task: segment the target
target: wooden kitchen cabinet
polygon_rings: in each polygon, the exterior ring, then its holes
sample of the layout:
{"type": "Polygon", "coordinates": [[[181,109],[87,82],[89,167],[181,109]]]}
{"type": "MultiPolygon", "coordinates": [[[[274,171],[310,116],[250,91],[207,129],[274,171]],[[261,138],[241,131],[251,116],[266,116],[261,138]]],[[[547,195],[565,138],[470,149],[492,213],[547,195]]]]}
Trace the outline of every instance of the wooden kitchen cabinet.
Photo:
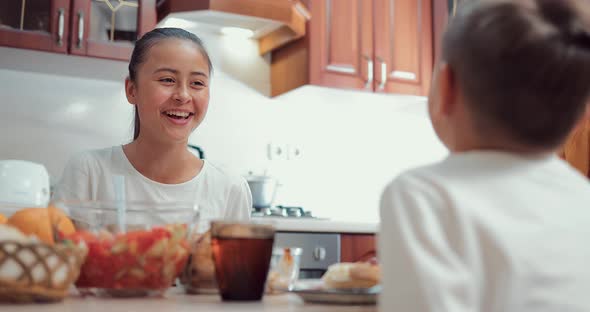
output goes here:
{"type": "Polygon", "coordinates": [[[433,65],[433,0],[313,0],[310,7],[312,18],[310,22],[310,80],[311,84],[333,87],[358,89],[379,92],[424,95],[428,93],[433,65]]]}
{"type": "Polygon", "coordinates": [[[155,0],[126,0],[118,1],[96,0],[72,0],[71,27],[72,33],[69,50],[71,54],[128,61],[131,55],[135,41],[145,33],[153,29],[156,24],[156,11],[155,0]]]}
{"type": "Polygon", "coordinates": [[[62,53],[67,53],[69,32],[68,21],[70,9],[70,0],[2,0],[0,3],[0,45],[4,46],[62,53]]]}
{"type": "Polygon", "coordinates": [[[349,262],[366,261],[372,258],[377,256],[376,247],[375,234],[341,234],[340,241],[341,239],[341,262],[349,262]]]}
{"type": "Polygon", "coordinates": [[[375,0],[374,30],[375,42],[375,91],[379,92],[423,95],[427,95],[429,90],[433,67],[433,28],[432,0],[375,0]]]}
{"type": "Polygon", "coordinates": [[[448,22],[450,13],[454,11],[454,7],[458,0],[439,1],[433,0],[433,30],[434,52],[434,58],[435,62],[440,59],[442,40],[445,28],[448,22]]]}
{"type": "Polygon", "coordinates": [[[340,0],[336,1],[324,0],[312,0],[310,10],[312,17],[310,24],[310,42],[311,46],[310,55],[310,78],[311,84],[347,88],[373,90],[373,27],[372,23],[373,9],[373,1],[359,0],[340,0]]]}
{"type": "Polygon", "coordinates": [[[0,4],[0,45],[5,46],[46,51],[127,61],[130,57],[136,39],[156,26],[156,0],[123,0],[119,1],[105,0],[2,0],[0,4]]]}

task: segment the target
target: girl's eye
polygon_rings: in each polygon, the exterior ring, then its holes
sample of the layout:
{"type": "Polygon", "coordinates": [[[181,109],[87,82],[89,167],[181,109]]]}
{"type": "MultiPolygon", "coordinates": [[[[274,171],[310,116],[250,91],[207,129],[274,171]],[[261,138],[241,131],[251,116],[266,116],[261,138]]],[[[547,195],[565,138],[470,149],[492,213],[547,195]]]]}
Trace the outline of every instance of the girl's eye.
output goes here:
{"type": "Polygon", "coordinates": [[[161,82],[168,83],[172,83],[175,81],[171,78],[162,78],[158,80],[161,82]]]}
{"type": "Polygon", "coordinates": [[[200,81],[195,81],[192,83],[194,86],[198,86],[200,87],[205,86],[205,83],[204,83],[200,81]]]}

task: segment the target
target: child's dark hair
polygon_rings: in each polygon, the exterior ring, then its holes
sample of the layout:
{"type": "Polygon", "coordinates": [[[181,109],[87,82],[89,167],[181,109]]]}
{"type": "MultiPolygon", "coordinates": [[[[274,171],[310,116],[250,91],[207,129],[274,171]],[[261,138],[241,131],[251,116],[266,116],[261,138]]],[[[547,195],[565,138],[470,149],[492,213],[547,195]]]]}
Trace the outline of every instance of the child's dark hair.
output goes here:
{"type": "MultiPolygon", "coordinates": [[[[209,70],[209,76],[213,71],[213,67],[209,56],[202,41],[193,33],[177,28],[157,28],[143,35],[135,44],[128,68],[129,70],[129,79],[134,82],[136,81],[136,77],[139,66],[144,62],[151,47],[160,42],[167,39],[181,39],[193,42],[199,49],[207,61],[209,70]]],[[[135,107],[134,128],[133,140],[138,138],[140,130],[140,121],[137,107],[135,107]]]]}
{"type": "Polygon", "coordinates": [[[467,101],[467,109],[474,117],[474,123],[480,136],[503,134],[514,143],[529,149],[539,150],[552,149],[560,145],[582,114],[590,96],[590,5],[584,0],[474,0],[463,5],[450,23],[443,40],[442,59],[451,67],[467,101]]]}

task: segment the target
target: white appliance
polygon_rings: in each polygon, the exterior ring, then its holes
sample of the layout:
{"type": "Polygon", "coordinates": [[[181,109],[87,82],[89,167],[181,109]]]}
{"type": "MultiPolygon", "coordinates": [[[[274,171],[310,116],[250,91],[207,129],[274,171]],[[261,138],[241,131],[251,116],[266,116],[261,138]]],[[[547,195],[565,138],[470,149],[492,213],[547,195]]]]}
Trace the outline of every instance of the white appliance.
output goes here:
{"type": "Polygon", "coordinates": [[[220,32],[227,35],[235,35],[239,37],[256,39],[258,43],[259,54],[263,55],[290,42],[306,36],[306,23],[311,17],[310,13],[300,0],[226,0],[220,1],[216,0],[204,1],[170,0],[157,0],[158,27],[176,27],[199,33],[204,30],[220,32]]]}
{"type": "Polygon", "coordinates": [[[49,202],[50,196],[49,175],[45,167],[41,164],[23,160],[0,160],[0,206],[4,212],[8,212],[25,207],[46,207],[49,202]]]}

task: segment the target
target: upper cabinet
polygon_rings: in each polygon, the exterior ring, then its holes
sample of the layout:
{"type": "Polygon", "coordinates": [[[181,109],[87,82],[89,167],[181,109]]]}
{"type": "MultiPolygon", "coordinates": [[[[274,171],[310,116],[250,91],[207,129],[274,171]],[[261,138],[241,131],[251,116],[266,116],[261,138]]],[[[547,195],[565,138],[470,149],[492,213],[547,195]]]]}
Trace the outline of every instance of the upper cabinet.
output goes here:
{"type": "Polygon", "coordinates": [[[310,80],[312,84],[345,88],[373,90],[374,85],[373,17],[373,1],[359,0],[312,0],[310,4],[312,17],[310,24],[310,80]]]}
{"type": "Polygon", "coordinates": [[[71,23],[70,53],[77,55],[82,55],[120,60],[129,60],[133,49],[134,42],[145,33],[153,29],[156,24],[155,0],[72,0],[71,23]]]}
{"type": "Polygon", "coordinates": [[[196,25],[205,29],[229,30],[233,26],[249,31],[258,42],[260,54],[271,53],[271,95],[276,96],[308,83],[317,85],[382,93],[426,95],[429,90],[434,61],[439,54],[442,31],[450,15],[463,0],[69,0],[0,0],[0,45],[5,46],[127,61],[130,57],[134,43],[140,36],[154,28],[158,22],[167,26],[196,25]]]}
{"type": "Polygon", "coordinates": [[[133,43],[144,33],[154,28],[156,24],[155,0],[2,0],[0,4],[0,45],[13,47],[104,58],[119,60],[129,60],[133,47],[133,43]]]}
{"type": "Polygon", "coordinates": [[[374,31],[375,45],[375,83],[374,90],[377,92],[398,93],[420,95],[427,95],[429,89],[433,67],[433,44],[432,23],[433,19],[432,8],[432,0],[375,0],[374,31]]]}
{"type": "Polygon", "coordinates": [[[433,0],[315,0],[311,2],[310,41],[310,80],[312,84],[335,87],[359,89],[377,92],[426,95],[428,91],[433,67],[433,0]]]}
{"type": "Polygon", "coordinates": [[[70,0],[2,0],[0,3],[0,45],[7,46],[63,53],[67,53],[68,43],[68,18],[70,10],[70,0]]]}

